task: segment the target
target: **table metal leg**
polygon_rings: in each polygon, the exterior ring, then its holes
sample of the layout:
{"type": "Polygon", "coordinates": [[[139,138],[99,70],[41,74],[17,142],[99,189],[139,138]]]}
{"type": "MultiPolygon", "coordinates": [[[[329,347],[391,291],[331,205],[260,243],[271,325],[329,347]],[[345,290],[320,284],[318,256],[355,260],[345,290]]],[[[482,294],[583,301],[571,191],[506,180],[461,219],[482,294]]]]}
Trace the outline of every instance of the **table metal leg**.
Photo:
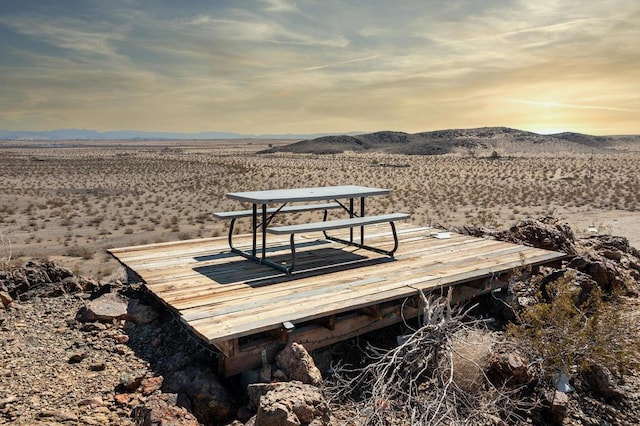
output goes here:
{"type": "MultiPolygon", "coordinates": [[[[361,196],[360,203],[360,217],[364,217],[365,215],[365,198],[361,196]]],[[[364,226],[360,226],[360,244],[364,246],[364,226]]]]}
{"type": "Polygon", "coordinates": [[[267,208],[266,204],[262,204],[262,225],[261,223],[262,231],[262,248],[261,259],[264,260],[266,256],[266,238],[267,216],[267,208]]]}
{"type": "Polygon", "coordinates": [[[256,257],[257,249],[257,204],[254,203],[252,206],[252,253],[253,257],[256,257]]]}
{"type": "MultiPolygon", "coordinates": [[[[354,199],[352,198],[350,198],[349,207],[349,217],[352,218],[354,217],[354,199]]],[[[353,228],[350,228],[350,242],[353,243],[353,228]]]]}

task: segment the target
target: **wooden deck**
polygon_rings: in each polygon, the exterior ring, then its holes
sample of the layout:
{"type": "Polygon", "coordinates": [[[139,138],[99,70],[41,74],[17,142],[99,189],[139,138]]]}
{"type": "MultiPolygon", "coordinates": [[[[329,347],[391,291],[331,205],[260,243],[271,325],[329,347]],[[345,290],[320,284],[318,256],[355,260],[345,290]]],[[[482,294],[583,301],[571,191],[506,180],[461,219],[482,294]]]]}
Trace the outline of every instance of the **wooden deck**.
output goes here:
{"type": "MultiPolygon", "coordinates": [[[[455,285],[461,299],[505,284],[500,279],[518,267],[557,263],[566,255],[561,253],[457,234],[443,239],[430,236],[436,230],[400,224],[398,228],[399,246],[395,259],[323,239],[321,234],[300,235],[297,239],[296,271],[290,276],[230,253],[226,236],[113,249],[109,252],[143,281],[148,289],[180,317],[184,324],[205,342],[218,348],[222,354],[220,368],[225,375],[232,375],[260,364],[261,355],[273,356],[282,343],[295,340],[302,343],[309,349],[318,348],[419,315],[418,290],[432,291],[455,285]]],[[[393,244],[388,225],[366,227],[366,243],[390,249],[393,244]]],[[[269,259],[278,262],[289,262],[288,236],[269,236],[269,259]]],[[[250,245],[250,235],[233,237],[239,247],[250,245]]]]}

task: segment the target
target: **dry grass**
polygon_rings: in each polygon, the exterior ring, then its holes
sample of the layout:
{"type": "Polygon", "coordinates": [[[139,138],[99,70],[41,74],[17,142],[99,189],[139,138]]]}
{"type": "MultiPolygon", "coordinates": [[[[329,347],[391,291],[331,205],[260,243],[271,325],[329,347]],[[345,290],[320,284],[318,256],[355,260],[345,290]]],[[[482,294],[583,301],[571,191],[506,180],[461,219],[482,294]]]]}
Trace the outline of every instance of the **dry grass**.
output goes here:
{"type": "MultiPolygon", "coordinates": [[[[372,213],[403,211],[411,213],[413,222],[422,225],[436,224],[453,225],[470,224],[508,226],[521,219],[551,213],[567,220],[579,232],[592,223],[600,228],[630,237],[633,244],[640,245],[639,212],[640,206],[640,154],[613,155],[555,154],[521,154],[506,160],[474,158],[464,154],[425,157],[376,154],[345,154],[324,156],[287,154],[259,155],[254,154],[274,141],[220,141],[214,142],[155,142],[66,143],[46,148],[36,144],[8,147],[9,143],[0,143],[0,232],[12,242],[13,256],[65,256],[92,274],[106,277],[118,268],[107,256],[90,256],[111,247],[223,235],[227,224],[211,217],[213,211],[244,207],[223,197],[226,192],[290,187],[353,184],[387,187],[393,191],[390,196],[370,199],[366,208],[372,213]],[[380,163],[409,165],[403,168],[381,167],[380,163]],[[627,224],[633,225],[619,232],[627,224]]],[[[283,220],[302,220],[303,215],[290,215],[283,220]]],[[[239,231],[247,232],[249,224],[239,223],[239,231]]]]}

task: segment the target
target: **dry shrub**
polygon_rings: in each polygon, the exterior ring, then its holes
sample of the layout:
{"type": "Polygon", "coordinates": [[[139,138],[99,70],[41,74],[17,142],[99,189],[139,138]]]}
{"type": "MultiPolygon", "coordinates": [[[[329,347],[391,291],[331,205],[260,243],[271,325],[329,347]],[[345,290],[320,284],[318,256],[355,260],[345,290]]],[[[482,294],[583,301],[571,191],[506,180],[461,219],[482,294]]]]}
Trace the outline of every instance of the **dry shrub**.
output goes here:
{"type": "Polygon", "coordinates": [[[93,259],[94,253],[91,249],[87,247],[83,247],[75,245],[66,250],[65,255],[72,257],[79,257],[85,260],[93,259]]]}
{"type": "Polygon", "coordinates": [[[427,297],[421,292],[424,307],[421,327],[405,338],[397,347],[387,350],[368,347],[371,363],[359,369],[334,368],[335,373],[332,384],[327,386],[326,393],[331,403],[353,413],[352,424],[380,425],[401,424],[447,425],[452,424],[485,424],[492,421],[514,422],[521,420],[519,411],[533,407],[532,403],[519,395],[519,389],[508,389],[495,386],[485,374],[493,339],[479,321],[469,321],[466,311],[451,305],[451,290],[446,298],[427,297]]]}
{"type": "Polygon", "coordinates": [[[489,367],[494,346],[496,339],[493,334],[482,328],[462,329],[451,336],[452,364],[453,382],[460,388],[466,392],[479,392],[483,390],[485,379],[485,372],[489,367]]]}
{"type": "Polygon", "coordinates": [[[570,374],[587,370],[591,365],[600,364],[612,371],[622,374],[637,366],[637,356],[640,346],[636,335],[630,330],[614,295],[607,295],[613,300],[607,300],[601,289],[596,286],[585,296],[575,281],[575,274],[568,273],[548,284],[545,292],[551,297],[547,303],[539,303],[525,308],[518,316],[519,322],[507,326],[507,335],[525,347],[542,361],[543,372],[550,379],[558,373],[570,374]]]}

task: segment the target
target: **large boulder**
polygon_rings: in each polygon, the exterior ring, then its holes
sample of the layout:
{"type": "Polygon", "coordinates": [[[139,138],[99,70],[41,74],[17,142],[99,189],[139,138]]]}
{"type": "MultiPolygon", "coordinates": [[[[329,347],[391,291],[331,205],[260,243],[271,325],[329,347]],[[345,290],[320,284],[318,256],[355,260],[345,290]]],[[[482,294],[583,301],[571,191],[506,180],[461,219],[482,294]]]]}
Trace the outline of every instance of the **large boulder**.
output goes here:
{"type": "Polygon", "coordinates": [[[164,380],[163,391],[176,393],[183,396],[193,412],[200,421],[206,424],[221,424],[230,417],[232,413],[235,413],[237,407],[234,400],[231,395],[212,372],[193,367],[189,367],[172,373],[164,380]]]}
{"type": "Polygon", "coordinates": [[[80,309],[77,314],[76,319],[83,322],[90,322],[97,321],[110,322],[114,320],[128,320],[140,324],[151,322],[156,319],[158,315],[153,309],[146,305],[141,304],[138,299],[128,299],[121,296],[117,293],[106,293],[95,299],[88,302],[86,306],[80,309]]]}
{"type": "Polygon", "coordinates": [[[548,216],[538,218],[523,220],[508,230],[494,233],[494,235],[497,239],[549,250],[560,251],[570,254],[575,254],[575,235],[567,223],[561,223],[558,219],[548,216]]]}
{"type": "Polygon", "coordinates": [[[592,364],[583,373],[586,380],[590,387],[596,392],[608,398],[620,398],[624,396],[623,390],[618,386],[614,377],[608,368],[600,364],[592,364]]]}
{"type": "Polygon", "coordinates": [[[137,425],[144,426],[199,426],[200,424],[195,417],[184,408],[176,406],[174,402],[175,397],[169,394],[164,394],[160,395],[154,395],[148,398],[144,404],[135,408],[131,414],[137,425]]]}
{"type": "Polygon", "coordinates": [[[522,385],[530,383],[534,377],[533,371],[529,367],[529,361],[525,355],[517,350],[502,350],[493,354],[490,364],[488,375],[495,383],[504,384],[511,386],[516,385],[522,385]]]}
{"type": "Polygon", "coordinates": [[[324,425],[329,424],[329,408],[320,390],[314,386],[296,381],[291,382],[262,384],[262,383],[248,385],[249,408],[257,412],[254,424],[263,426],[324,425]]]}
{"type": "Polygon", "coordinates": [[[83,291],[90,291],[98,287],[98,283],[90,279],[76,275],[71,270],[58,266],[51,261],[41,262],[30,262],[21,267],[3,268],[0,271],[0,291],[7,292],[14,300],[27,300],[35,296],[44,297],[56,297],[66,293],[73,293],[83,291]]]}
{"type": "Polygon", "coordinates": [[[313,359],[303,346],[298,343],[294,342],[288,344],[281,352],[276,355],[276,365],[292,380],[296,380],[306,384],[310,384],[318,387],[322,382],[321,372],[316,366],[313,359]]]}

